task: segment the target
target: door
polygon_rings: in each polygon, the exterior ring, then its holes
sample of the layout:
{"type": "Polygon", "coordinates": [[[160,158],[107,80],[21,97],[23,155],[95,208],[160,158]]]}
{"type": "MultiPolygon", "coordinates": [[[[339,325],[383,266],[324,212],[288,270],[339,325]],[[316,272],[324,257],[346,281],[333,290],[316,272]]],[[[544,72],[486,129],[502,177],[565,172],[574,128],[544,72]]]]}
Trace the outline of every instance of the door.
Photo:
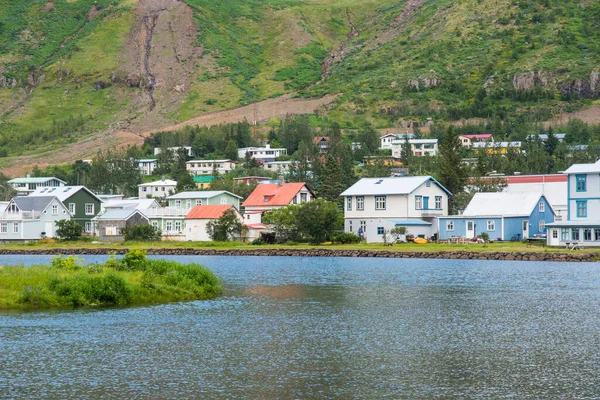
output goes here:
{"type": "Polygon", "coordinates": [[[466,221],[466,236],[467,238],[471,238],[475,237],[475,226],[474,221],[466,221]]]}
{"type": "Polygon", "coordinates": [[[428,210],[428,203],[429,197],[423,197],[423,208],[424,210],[428,210]]]}
{"type": "Polygon", "coordinates": [[[54,225],[53,221],[45,221],[45,229],[46,237],[50,238],[53,237],[54,237],[54,225]]]}
{"type": "Polygon", "coordinates": [[[529,232],[528,230],[529,222],[528,220],[524,220],[523,222],[522,233],[522,239],[526,239],[529,238],[529,232]]]}

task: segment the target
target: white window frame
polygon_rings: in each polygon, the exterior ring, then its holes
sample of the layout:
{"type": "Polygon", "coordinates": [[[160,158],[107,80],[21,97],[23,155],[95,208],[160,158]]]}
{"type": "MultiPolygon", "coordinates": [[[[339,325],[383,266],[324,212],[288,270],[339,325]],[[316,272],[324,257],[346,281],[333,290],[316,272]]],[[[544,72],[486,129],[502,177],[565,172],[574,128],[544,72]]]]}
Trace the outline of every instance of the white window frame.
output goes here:
{"type": "Polygon", "coordinates": [[[545,227],[545,222],[544,220],[540,220],[539,223],[539,231],[542,232],[544,231],[545,227]]]}
{"type": "Polygon", "coordinates": [[[195,204],[198,205],[202,205],[202,199],[196,199],[196,200],[195,204]]]}
{"type": "Polygon", "coordinates": [[[446,231],[454,231],[454,220],[447,220],[446,223],[446,231]]]}
{"type": "Polygon", "coordinates": [[[415,209],[417,210],[421,210],[423,206],[422,204],[423,204],[422,200],[422,196],[418,195],[419,196],[415,196],[415,209]]]}
{"type": "Polygon", "coordinates": [[[85,222],[85,226],[84,229],[86,233],[91,233],[92,231],[92,222],[85,222]]]}
{"type": "Polygon", "coordinates": [[[172,221],[167,221],[166,224],[166,228],[167,232],[171,232],[173,227],[173,225],[172,221]]]}
{"type": "Polygon", "coordinates": [[[2,222],[4,223],[0,223],[0,233],[4,234],[7,233],[8,233],[8,223],[2,222]]]}
{"type": "Polygon", "coordinates": [[[442,209],[442,196],[435,196],[435,208],[438,209],[442,209]]]}
{"type": "Polygon", "coordinates": [[[58,215],[58,205],[52,205],[52,215],[58,215]]]}
{"type": "Polygon", "coordinates": [[[94,215],[94,211],[95,205],[92,203],[86,203],[85,206],[85,215],[94,215]],[[88,211],[88,208],[90,208],[90,211],[88,211]]]}
{"type": "Polygon", "coordinates": [[[220,199],[220,203],[221,205],[225,205],[229,203],[227,203],[227,199],[228,198],[224,197],[220,199]]]}
{"type": "Polygon", "coordinates": [[[76,203],[69,203],[69,212],[74,215],[75,215],[76,211],[76,203]]]}
{"type": "Polygon", "coordinates": [[[487,220],[487,231],[495,231],[495,221],[493,220],[487,220]]]}
{"type": "Polygon", "coordinates": [[[176,232],[181,232],[182,230],[182,226],[181,221],[175,221],[174,223],[174,227],[176,232]]]}
{"type": "Polygon", "coordinates": [[[17,222],[13,223],[13,233],[19,233],[19,224],[20,223],[17,222]]]}
{"type": "Polygon", "coordinates": [[[375,210],[385,210],[386,208],[386,196],[375,196],[375,210]]]}
{"type": "Polygon", "coordinates": [[[177,209],[181,209],[182,207],[182,201],[178,199],[179,200],[175,200],[175,206],[177,209]]]}
{"type": "Polygon", "coordinates": [[[152,221],[152,225],[155,231],[159,230],[158,229],[158,221],[152,221]]]}
{"type": "Polygon", "coordinates": [[[545,203],[542,201],[540,201],[539,206],[539,212],[545,212],[545,203]]]}

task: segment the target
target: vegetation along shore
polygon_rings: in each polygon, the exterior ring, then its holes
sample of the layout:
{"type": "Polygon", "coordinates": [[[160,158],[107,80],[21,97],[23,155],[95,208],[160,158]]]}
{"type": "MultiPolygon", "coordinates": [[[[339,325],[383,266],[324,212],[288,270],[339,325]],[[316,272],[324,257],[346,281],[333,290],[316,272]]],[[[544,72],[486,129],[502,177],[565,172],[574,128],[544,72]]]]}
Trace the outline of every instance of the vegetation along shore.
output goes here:
{"type": "Polygon", "coordinates": [[[53,258],[50,266],[42,265],[28,267],[20,266],[0,266],[0,309],[64,309],[84,307],[126,306],[164,303],[178,301],[200,300],[214,298],[221,293],[221,282],[209,269],[198,264],[183,264],[171,261],[147,259],[144,250],[132,250],[119,259],[111,257],[105,263],[83,266],[79,258],[71,256],[61,256],[53,258]]]}

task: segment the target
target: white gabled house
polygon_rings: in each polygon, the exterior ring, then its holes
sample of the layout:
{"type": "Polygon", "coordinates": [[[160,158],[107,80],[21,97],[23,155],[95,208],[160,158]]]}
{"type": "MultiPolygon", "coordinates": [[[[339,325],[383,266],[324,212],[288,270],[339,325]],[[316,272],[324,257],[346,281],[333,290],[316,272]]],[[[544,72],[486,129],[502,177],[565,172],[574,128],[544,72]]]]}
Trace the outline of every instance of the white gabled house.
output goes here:
{"type": "Polygon", "coordinates": [[[431,176],[416,176],[412,177],[363,178],[340,195],[344,198],[344,223],[345,231],[361,235],[369,242],[383,242],[384,231],[388,231],[396,227],[406,227],[409,234],[416,236],[429,237],[437,232],[437,218],[448,215],[448,198],[452,194],[431,176]]]}
{"type": "Polygon", "coordinates": [[[37,240],[47,237],[54,237],[56,233],[56,222],[64,219],[69,220],[72,216],[66,206],[55,196],[36,197],[30,196],[19,196],[12,199],[0,215],[0,241],[37,240]]]}

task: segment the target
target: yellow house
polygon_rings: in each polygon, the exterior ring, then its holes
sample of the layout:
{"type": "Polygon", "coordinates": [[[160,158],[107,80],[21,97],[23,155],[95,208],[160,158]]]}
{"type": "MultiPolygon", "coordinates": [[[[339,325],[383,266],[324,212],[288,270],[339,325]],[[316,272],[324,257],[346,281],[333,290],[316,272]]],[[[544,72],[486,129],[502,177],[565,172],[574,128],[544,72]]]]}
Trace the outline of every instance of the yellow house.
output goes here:
{"type": "Polygon", "coordinates": [[[486,154],[499,154],[503,155],[507,153],[509,149],[516,151],[521,151],[522,143],[518,141],[516,142],[476,142],[472,144],[474,152],[477,153],[482,149],[485,149],[486,154]]]}
{"type": "Polygon", "coordinates": [[[210,188],[211,183],[214,178],[214,176],[210,175],[195,175],[197,176],[193,176],[194,181],[196,185],[199,189],[206,189],[210,188]]]}

